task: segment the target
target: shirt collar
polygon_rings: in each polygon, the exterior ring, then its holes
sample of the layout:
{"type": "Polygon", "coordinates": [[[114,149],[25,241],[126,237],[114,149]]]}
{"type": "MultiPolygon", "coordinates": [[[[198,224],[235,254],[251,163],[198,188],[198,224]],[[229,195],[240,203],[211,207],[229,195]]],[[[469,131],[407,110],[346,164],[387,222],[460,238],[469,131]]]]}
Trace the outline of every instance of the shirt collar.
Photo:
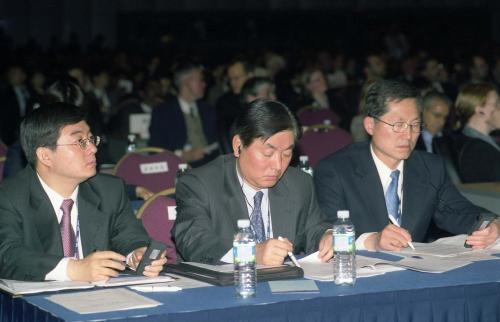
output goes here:
{"type": "Polygon", "coordinates": [[[180,103],[181,111],[185,114],[190,114],[192,110],[191,111],[191,107],[196,107],[196,102],[189,103],[182,99],[183,98],[178,97],[179,105],[180,103]]]}
{"type": "MultiPolygon", "coordinates": [[[[37,174],[38,178],[42,186],[42,187],[47,194],[52,205],[54,209],[59,209],[62,204],[63,200],[67,199],[65,198],[48,186],[46,182],[42,179],[38,173],[37,174]]],[[[70,197],[76,205],[77,201],[77,198],[79,187],[78,185],[75,190],[73,192],[70,197]]]]}
{"type": "MultiPolygon", "coordinates": [[[[370,144],[370,148],[371,154],[378,172],[380,177],[382,181],[384,181],[389,177],[393,170],[386,166],[376,155],[374,152],[372,144],[370,144]]],[[[404,164],[404,160],[401,160],[397,167],[394,170],[399,170],[401,174],[403,172],[404,164]]]]}
{"type": "Polygon", "coordinates": [[[254,198],[255,194],[259,191],[263,191],[263,198],[267,198],[268,192],[269,189],[265,188],[265,189],[256,190],[248,184],[245,181],[241,175],[240,175],[237,164],[236,165],[236,171],[239,182],[243,192],[247,200],[248,201],[253,203],[254,198]]]}

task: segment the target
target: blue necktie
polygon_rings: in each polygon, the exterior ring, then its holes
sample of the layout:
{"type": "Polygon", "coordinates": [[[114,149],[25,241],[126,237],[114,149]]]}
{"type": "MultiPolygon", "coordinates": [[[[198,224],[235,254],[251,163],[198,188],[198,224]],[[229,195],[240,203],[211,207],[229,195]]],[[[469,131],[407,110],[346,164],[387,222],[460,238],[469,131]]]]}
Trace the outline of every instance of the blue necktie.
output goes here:
{"type": "Polygon", "coordinates": [[[385,198],[388,214],[393,216],[400,226],[401,223],[401,215],[399,207],[400,203],[400,200],[397,193],[398,185],[398,180],[400,172],[399,170],[395,170],[390,174],[391,180],[385,195],[385,198]]]}
{"type": "Polygon", "coordinates": [[[261,204],[263,195],[263,191],[258,191],[254,197],[254,207],[253,207],[250,219],[253,231],[254,231],[255,237],[257,243],[263,243],[266,239],[261,209],[261,204]]]}

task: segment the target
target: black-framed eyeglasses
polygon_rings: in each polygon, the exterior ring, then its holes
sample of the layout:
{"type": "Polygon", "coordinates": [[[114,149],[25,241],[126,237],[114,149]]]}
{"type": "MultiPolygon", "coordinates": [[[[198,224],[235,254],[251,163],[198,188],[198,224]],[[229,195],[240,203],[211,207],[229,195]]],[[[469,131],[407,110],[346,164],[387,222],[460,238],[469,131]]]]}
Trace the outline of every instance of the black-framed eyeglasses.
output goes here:
{"type": "Polygon", "coordinates": [[[385,121],[377,117],[371,116],[372,117],[377,120],[387,125],[391,126],[394,132],[398,133],[402,133],[408,129],[409,127],[412,133],[420,133],[422,130],[423,126],[423,122],[419,121],[411,122],[413,123],[400,122],[396,122],[392,124],[385,121]]]}
{"type": "Polygon", "coordinates": [[[82,138],[75,142],[66,144],[56,144],[56,146],[64,146],[75,145],[79,146],[82,150],[86,150],[89,145],[89,143],[95,146],[96,147],[100,144],[101,140],[102,139],[98,136],[91,136],[88,138],[82,138]]]}

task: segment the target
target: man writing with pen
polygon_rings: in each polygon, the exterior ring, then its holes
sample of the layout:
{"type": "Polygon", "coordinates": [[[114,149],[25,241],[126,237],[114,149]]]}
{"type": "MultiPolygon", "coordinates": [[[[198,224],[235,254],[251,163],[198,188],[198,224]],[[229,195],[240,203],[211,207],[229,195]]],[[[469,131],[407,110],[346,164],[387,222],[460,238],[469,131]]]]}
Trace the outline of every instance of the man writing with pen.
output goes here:
{"type": "MultiPolygon", "coordinates": [[[[21,126],[21,143],[29,165],[14,178],[4,181],[0,186],[0,278],[32,281],[57,280],[85,281],[92,282],[105,280],[116,276],[128,266],[133,269],[137,268],[150,240],[140,222],[135,219],[127,198],[123,182],[115,176],[96,174],[96,152],[101,138],[92,135],[82,109],[66,103],[54,103],[37,109],[24,120],[21,126]]],[[[167,261],[164,255],[145,268],[144,276],[157,276],[167,261]]]]}
{"type": "MultiPolygon", "coordinates": [[[[324,213],[333,215],[339,209],[349,209],[357,234],[356,249],[396,251],[408,246],[411,241],[424,242],[432,219],[439,228],[454,234],[464,234],[470,232],[475,226],[479,214],[486,211],[473,205],[459,193],[446,174],[443,161],[436,155],[413,150],[422,128],[420,103],[416,90],[403,83],[386,80],[381,80],[371,85],[366,96],[364,126],[372,141],[353,144],[322,160],[315,169],[315,186],[318,193],[318,201],[324,213]]],[[[496,241],[500,230],[497,218],[488,227],[473,232],[466,239],[466,243],[476,249],[486,247],[496,241]]]]}
{"type": "Polygon", "coordinates": [[[317,204],[311,177],[297,169],[289,166],[294,146],[300,135],[300,129],[288,108],[279,102],[268,100],[257,100],[250,103],[238,118],[236,122],[235,134],[232,140],[233,153],[223,156],[200,168],[193,169],[179,179],[176,188],[177,216],[173,232],[178,252],[185,260],[212,263],[220,261],[232,262],[232,242],[237,229],[237,219],[249,219],[257,241],[256,258],[258,264],[273,265],[282,264],[289,251],[310,253],[319,249],[319,256],[323,262],[329,260],[333,256],[331,232],[326,232],[332,225],[327,223],[317,204]]]}

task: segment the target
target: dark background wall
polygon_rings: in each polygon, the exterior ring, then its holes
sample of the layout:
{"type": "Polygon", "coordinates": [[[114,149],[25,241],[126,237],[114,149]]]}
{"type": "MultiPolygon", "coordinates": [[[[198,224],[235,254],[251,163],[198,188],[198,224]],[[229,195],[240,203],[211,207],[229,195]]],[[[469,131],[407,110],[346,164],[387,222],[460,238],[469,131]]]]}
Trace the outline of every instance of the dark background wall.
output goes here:
{"type": "Polygon", "coordinates": [[[64,41],[73,33],[78,35],[80,44],[85,45],[98,35],[102,35],[106,45],[113,46],[118,43],[127,44],[133,43],[143,49],[157,37],[175,35],[179,44],[193,36],[207,40],[217,39],[224,46],[256,45],[251,37],[258,37],[262,44],[271,44],[277,48],[296,45],[326,46],[342,46],[355,51],[361,46],[370,46],[379,40],[380,28],[385,30],[394,23],[411,36],[430,45],[443,44],[448,45],[461,41],[474,43],[482,37],[500,44],[500,1],[490,0],[385,0],[211,0],[14,0],[0,0],[0,25],[13,39],[16,44],[26,42],[31,36],[46,47],[54,36],[64,41]],[[323,35],[329,37],[331,43],[325,44],[323,35]]]}

